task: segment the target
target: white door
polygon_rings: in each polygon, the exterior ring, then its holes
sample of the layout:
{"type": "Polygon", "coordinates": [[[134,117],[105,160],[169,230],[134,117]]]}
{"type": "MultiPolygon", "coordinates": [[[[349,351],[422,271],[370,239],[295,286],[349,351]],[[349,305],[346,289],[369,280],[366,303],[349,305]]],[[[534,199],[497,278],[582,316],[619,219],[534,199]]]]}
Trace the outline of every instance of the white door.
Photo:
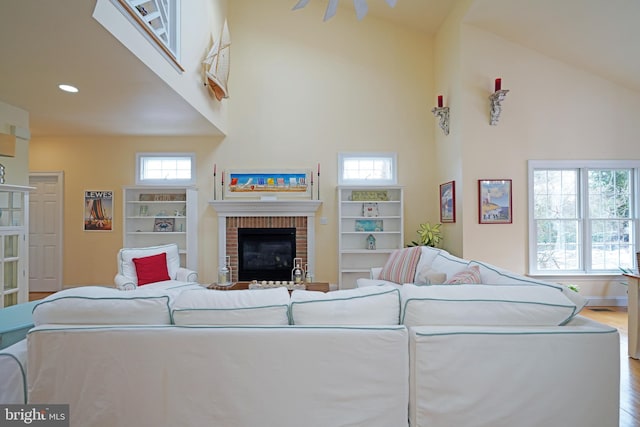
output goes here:
{"type": "Polygon", "coordinates": [[[30,173],[29,178],[29,185],[36,188],[30,194],[29,215],[29,291],[36,292],[58,291],[62,289],[62,251],[63,219],[62,200],[63,176],[61,172],[54,172],[50,173],[30,173]]]}

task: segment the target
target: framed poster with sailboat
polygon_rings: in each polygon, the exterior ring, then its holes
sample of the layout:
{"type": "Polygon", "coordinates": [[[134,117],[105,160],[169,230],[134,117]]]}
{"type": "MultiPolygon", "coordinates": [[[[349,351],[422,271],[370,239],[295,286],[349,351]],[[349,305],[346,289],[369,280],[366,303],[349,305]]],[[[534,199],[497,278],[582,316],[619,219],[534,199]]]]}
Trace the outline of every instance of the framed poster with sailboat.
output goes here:
{"type": "Polygon", "coordinates": [[[505,224],[512,223],[512,179],[484,179],[478,180],[479,214],[479,224],[505,224]]]}
{"type": "Polygon", "coordinates": [[[112,231],[113,227],[113,191],[108,191],[88,190],[84,192],[84,231],[112,231]]]}

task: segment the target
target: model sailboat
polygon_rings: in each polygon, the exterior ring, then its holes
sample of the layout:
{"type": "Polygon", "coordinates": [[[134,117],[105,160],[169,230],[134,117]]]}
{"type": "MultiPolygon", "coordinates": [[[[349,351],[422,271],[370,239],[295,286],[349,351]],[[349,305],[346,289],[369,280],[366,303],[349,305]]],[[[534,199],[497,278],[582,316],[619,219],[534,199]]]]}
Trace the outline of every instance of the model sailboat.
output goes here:
{"type": "Polygon", "coordinates": [[[230,48],[231,40],[227,22],[225,19],[220,37],[214,43],[203,63],[205,84],[213,94],[218,101],[228,97],[228,91],[227,84],[229,75],[230,55],[230,48]]]}

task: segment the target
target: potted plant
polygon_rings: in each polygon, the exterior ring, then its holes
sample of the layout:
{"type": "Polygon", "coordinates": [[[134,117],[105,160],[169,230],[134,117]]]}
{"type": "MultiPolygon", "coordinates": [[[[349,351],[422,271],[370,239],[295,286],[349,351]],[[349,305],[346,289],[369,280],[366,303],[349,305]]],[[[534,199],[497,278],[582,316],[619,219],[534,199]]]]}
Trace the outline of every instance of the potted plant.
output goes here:
{"type": "Polygon", "coordinates": [[[429,222],[421,223],[417,232],[419,238],[417,241],[413,241],[407,246],[425,246],[436,247],[443,240],[442,233],[440,229],[442,224],[430,224],[429,222]]]}

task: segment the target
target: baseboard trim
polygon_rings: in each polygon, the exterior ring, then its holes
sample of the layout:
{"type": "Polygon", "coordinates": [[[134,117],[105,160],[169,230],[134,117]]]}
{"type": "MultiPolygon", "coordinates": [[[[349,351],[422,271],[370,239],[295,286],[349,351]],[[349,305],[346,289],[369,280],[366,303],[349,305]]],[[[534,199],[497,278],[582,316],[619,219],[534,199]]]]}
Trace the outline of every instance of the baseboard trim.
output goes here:
{"type": "Polygon", "coordinates": [[[613,297],[585,297],[587,301],[587,306],[624,306],[624,307],[628,306],[628,298],[620,296],[616,297],[612,296],[613,297]]]}

